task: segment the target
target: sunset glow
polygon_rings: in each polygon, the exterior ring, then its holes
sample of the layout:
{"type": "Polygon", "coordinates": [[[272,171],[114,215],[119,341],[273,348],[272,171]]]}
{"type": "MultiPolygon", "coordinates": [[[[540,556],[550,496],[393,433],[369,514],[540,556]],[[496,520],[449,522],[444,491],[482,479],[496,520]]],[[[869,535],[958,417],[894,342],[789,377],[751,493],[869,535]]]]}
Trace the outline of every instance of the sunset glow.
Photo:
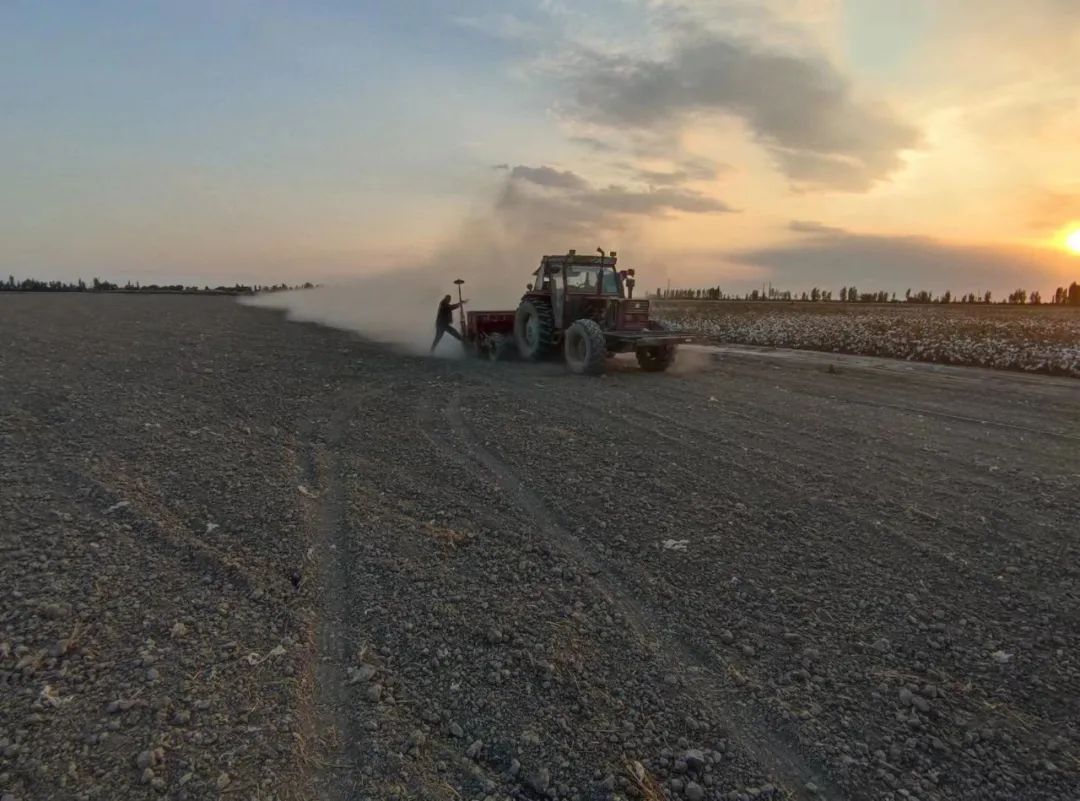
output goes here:
{"type": "Polygon", "coordinates": [[[1076,254],[1080,254],[1080,227],[1078,227],[1065,236],[1065,245],[1067,249],[1076,254]]]}

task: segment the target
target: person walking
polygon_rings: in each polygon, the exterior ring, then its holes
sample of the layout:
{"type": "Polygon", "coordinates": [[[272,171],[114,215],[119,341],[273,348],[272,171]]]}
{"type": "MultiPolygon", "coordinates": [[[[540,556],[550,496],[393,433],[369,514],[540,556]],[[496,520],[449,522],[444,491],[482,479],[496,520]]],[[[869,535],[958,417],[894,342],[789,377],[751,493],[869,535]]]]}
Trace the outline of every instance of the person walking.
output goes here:
{"type": "Polygon", "coordinates": [[[453,318],[452,312],[468,301],[464,300],[457,304],[453,304],[451,295],[445,295],[438,307],[435,336],[429,353],[433,354],[444,334],[448,334],[463,344],[462,335],[452,326],[453,318]]]}

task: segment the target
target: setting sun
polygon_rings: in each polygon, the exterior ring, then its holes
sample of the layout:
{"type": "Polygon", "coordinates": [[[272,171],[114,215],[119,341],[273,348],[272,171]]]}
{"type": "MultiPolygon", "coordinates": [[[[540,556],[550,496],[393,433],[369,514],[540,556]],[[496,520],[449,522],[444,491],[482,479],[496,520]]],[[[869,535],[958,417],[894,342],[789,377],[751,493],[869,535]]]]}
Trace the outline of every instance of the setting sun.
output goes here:
{"type": "Polygon", "coordinates": [[[1080,254],[1080,226],[1067,233],[1064,241],[1067,249],[1073,253],[1080,254]]]}

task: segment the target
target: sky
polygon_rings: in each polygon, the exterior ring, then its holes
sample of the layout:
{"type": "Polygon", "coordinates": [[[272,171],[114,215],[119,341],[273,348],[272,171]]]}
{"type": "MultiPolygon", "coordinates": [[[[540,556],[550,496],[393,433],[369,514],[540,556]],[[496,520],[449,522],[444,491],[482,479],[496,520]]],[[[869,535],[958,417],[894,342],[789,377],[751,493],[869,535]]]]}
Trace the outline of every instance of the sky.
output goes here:
{"type": "Polygon", "coordinates": [[[1075,0],[420,0],[411,1],[101,0],[96,3],[2,0],[0,15],[0,274],[200,283],[334,281],[384,270],[450,271],[475,258],[525,279],[543,251],[616,249],[645,285],[716,285],[739,292],[766,282],[799,291],[813,286],[1006,292],[1020,286],[1044,291],[1080,278],[1080,258],[1063,244],[1080,224],[1080,3],[1075,0]]]}

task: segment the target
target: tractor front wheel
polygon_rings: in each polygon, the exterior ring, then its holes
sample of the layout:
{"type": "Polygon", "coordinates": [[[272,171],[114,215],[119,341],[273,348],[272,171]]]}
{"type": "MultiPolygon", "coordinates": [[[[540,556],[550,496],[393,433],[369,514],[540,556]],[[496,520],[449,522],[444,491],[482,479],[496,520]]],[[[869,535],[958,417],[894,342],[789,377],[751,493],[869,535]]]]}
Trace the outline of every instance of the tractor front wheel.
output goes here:
{"type": "Polygon", "coordinates": [[[566,363],[571,372],[587,375],[599,375],[604,372],[607,355],[607,348],[603,330],[594,320],[582,319],[573,323],[566,331],[564,337],[564,354],[566,363]]]}
{"type": "Polygon", "coordinates": [[[539,361],[549,356],[554,348],[554,317],[551,305],[542,301],[526,300],[521,302],[516,312],[514,328],[514,338],[521,358],[530,361],[539,361]]]}
{"type": "Polygon", "coordinates": [[[676,346],[660,346],[656,347],[641,348],[636,351],[637,360],[641,370],[649,372],[662,372],[668,369],[674,361],[676,353],[676,346]]]}

